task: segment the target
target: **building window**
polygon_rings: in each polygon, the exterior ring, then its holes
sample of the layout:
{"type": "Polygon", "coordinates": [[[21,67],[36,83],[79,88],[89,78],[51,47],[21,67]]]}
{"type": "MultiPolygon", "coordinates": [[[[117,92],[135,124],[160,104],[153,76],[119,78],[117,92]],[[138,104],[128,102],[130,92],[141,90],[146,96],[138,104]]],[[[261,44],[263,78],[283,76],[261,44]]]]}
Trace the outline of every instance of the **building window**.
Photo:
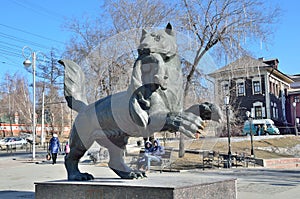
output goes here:
{"type": "Polygon", "coordinates": [[[298,96],[294,96],[294,102],[299,103],[300,101],[300,97],[298,96]]]}
{"type": "Polygon", "coordinates": [[[228,95],[229,93],[229,85],[228,84],[224,84],[223,87],[223,91],[224,95],[228,95]]]}
{"type": "Polygon", "coordinates": [[[239,96],[244,94],[244,84],[243,83],[239,83],[237,84],[238,88],[238,94],[239,96]]]}
{"type": "Polygon", "coordinates": [[[260,81],[253,81],[253,93],[256,94],[260,94],[261,92],[261,88],[260,81]]]}
{"type": "Polygon", "coordinates": [[[237,95],[240,96],[244,96],[245,94],[245,87],[244,82],[238,81],[237,84],[237,95]]]}
{"type": "Polygon", "coordinates": [[[262,107],[258,106],[260,107],[255,107],[255,114],[256,118],[262,118],[262,107]]]}
{"type": "Polygon", "coordinates": [[[277,105],[278,104],[274,103],[272,108],[273,118],[276,119],[278,118],[278,110],[277,105]]]}

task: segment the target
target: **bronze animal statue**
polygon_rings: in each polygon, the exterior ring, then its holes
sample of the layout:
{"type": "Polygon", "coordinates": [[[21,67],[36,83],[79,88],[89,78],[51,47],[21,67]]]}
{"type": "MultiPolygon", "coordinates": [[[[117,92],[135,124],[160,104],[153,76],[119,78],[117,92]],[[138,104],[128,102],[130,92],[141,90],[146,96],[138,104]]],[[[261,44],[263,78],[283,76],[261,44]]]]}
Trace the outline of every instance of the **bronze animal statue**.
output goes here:
{"type": "Polygon", "coordinates": [[[88,105],[87,102],[84,84],[84,76],[80,66],[69,60],[61,60],[58,62],[65,66],[65,88],[64,93],[69,107],[77,111],[78,115],[75,120],[71,131],[70,140],[70,152],[65,158],[65,165],[68,175],[68,180],[75,180],[84,181],[94,179],[91,174],[80,172],[78,166],[79,161],[84,154],[95,141],[108,149],[110,159],[108,165],[117,175],[124,179],[131,179],[146,176],[140,171],[134,170],[126,165],[123,158],[124,151],[129,137],[150,137],[154,132],[167,131],[175,132],[178,131],[183,133],[187,136],[193,138],[195,133],[203,128],[204,121],[201,118],[201,111],[206,119],[218,120],[220,114],[216,113],[217,117],[213,118],[207,115],[213,114],[216,109],[211,109],[214,105],[209,103],[192,106],[189,111],[184,111],[182,107],[183,100],[182,89],[183,84],[181,72],[181,65],[177,50],[176,37],[171,25],[169,23],[165,29],[147,33],[144,29],[143,31],[138,50],[139,55],[134,65],[132,73],[131,82],[127,90],[108,96],[88,105]]]}

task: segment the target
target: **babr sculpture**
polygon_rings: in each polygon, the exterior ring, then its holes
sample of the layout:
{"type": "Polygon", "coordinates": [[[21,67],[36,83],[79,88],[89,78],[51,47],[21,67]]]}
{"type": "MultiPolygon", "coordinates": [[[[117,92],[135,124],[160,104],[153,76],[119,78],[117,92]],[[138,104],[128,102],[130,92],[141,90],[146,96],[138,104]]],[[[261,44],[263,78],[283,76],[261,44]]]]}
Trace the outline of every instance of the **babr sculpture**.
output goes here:
{"type": "Polygon", "coordinates": [[[220,114],[219,110],[215,105],[208,103],[198,104],[191,107],[186,111],[182,111],[183,95],[183,84],[181,72],[181,65],[177,50],[175,34],[170,24],[168,24],[165,29],[156,31],[149,33],[143,30],[138,51],[139,55],[133,67],[131,82],[127,90],[108,96],[88,105],[87,102],[84,84],[84,76],[79,65],[69,60],[61,60],[58,62],[65,66],[65,88],[64,93],[69,107],[78,112],[71,131],[70,140],[70,152],[65,158],[65,165],[68,175],[68,180],[76,180],[83,181],[90,180],[94,178],[91,174],[80,172],[78,166],[79,160],[95,141],[108,149],[110,158],[108,165],[117,175],[124,179],[132,179],[146,176],[140,171],[134,170],[126,165],[123,158],[124,151],[129,137],[150,137],[154,132],[167,131],[175,132],[178,131],[183,133],[187,136],[193,138],[195,133],[203,128],[204,120],[211,119],[216,121],[220,119],[220,114]]]}

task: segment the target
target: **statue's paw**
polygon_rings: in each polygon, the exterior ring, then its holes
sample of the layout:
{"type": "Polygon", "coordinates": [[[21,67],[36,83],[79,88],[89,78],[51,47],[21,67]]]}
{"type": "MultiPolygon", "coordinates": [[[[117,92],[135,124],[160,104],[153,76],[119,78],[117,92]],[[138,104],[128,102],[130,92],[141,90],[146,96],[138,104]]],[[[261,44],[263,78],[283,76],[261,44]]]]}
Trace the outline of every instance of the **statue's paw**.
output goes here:
{"type": "Polygon", "coordinates": [[[144,171],[138,171],[141,173],[142,177],[143,178],[147,178],[146,172],[144,171]]]}
{"type": "Polygon", "coordinates": [[[126,171],[122,171],[112,168],[111,168],[117,175],[123,179],[135,179],[147,177],[145,173],[141,171],[137,170],[126,171]]]}
{"type": "Polygon", "coordinates": [[[168,130],[176,132],[177,131],[181,132],[187,136],[191,138],[195,138],[195,133],[199,132],[199,130],[203,130],[204,128],[205,122],[198,116],[190,112],[183,112],[181,113],[170,113],[167,115],[166,122],[164,129],[164,130],[168,130]]]}
{"type": "Polygon", "coordinates": [[[68,180],[73,181],[87,181],[92,180],[94,179],[93,175],[92,175],[88,173],[76,173],[78,174],[70,175],[69,174],[68,180]]]}
{"type": "Polygon", "coordinates": [[[139,178],[147,178],[147,176],[145,172],[146,171],[137,170],[135,170],[131,172],[134,172],[138,179],[139,178]]]}
{"type": "Polygon", "coordinates": [[[218,122],[222,122],[222,121],[224,118],[221,110],[219,106],[216,105],[209,102],[203,102],[205,103],[197,104],[193,105],[186,110],[186,112],[190,112],[196,115],[201,117],[204,120],[210,120],[218,122]]]}

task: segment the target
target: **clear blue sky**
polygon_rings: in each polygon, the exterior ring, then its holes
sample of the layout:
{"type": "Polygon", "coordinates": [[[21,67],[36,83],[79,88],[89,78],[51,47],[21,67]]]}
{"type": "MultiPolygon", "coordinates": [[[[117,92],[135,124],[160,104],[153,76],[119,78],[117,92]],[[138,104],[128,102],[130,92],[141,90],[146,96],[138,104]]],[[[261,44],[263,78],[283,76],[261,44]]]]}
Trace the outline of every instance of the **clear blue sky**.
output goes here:
{"type": "Polygon", "coordinates": [[[269,0],[265,2],[271,2],[272,4],[276,4],[280,6],[282,10],[282,15],[280,21],[275,30],[275,33],[272,39],[271,43],[268,48],[268,50],[265,49],[256,51],[256,57],[276,58],[280,59],[279,60],[279,70],[287,74],[300,74],[300,56],[299,52],[300,40],[300,21],[299,23],[300,15],[299,9],[300,5],[300,1],[296,0],[289,0],[285,1],[279,0],[269,0]]]}
{"type": "MultiPolygon", "coordinates": [[[[23,46],[28,46],[35,51],[49,52],[50,48],[54,47],[63,51],[64,47],[64,42],[68,41],[70,34],[62,29],[66,16],[68,18],[75,16],[79,17],[89,13],[93,16],[100,12],[101,0],[45,0],[41,1],[33,0],[1,0],[0,13],[0,78],[6,73],[13,73],[18,72],[21,74],[27,73],[24,69],[22,63],[24,59],[22,56],[22,50],[23,46]]],[[[275,0],[268,0],[267,2],[277,3],[283,8],[283,15],[268,50],[264,49],[260,49],[258,41],[255,53],[256,57],[279,58],[279,70],[287,74],[300,74],[300,57],[298,49],[300,45],[300,28],[299,24],[300,14],[299,9],[300,5],[300,1],[294,0],[285,1],[275,0]]]]}
{"type": "Polygon", "coordinates": [[[25,60],[22,55],[22,48],[25,46],[29,46],[34,52],[41,52],[49,54],[50,49],[54,47],[62,51],[64,50],[64,43],[68,41],[71,33],[63,29],[62,26],[68,18],[76,17],[86,15],[94,16],[98,13],[100,13],[102,2],[101,0],[89,0],[85,1],[81,0],[45,0],[41,1],[35,0],[0,0],[0,15],[0,77],[3,77],[6,72],[12,74],[16,72],[22,74],[27,73],[22,63],[25,60]]]}

